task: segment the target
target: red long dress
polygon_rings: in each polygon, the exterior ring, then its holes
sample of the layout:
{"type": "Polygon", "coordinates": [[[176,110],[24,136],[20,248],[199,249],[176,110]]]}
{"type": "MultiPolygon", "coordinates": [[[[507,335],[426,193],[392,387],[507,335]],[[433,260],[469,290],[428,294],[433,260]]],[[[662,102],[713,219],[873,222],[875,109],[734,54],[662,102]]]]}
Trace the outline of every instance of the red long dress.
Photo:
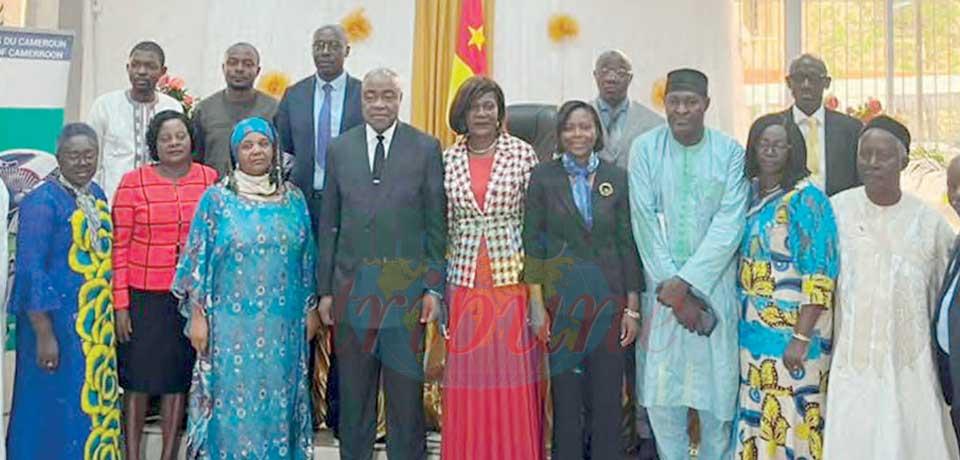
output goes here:
{"type": "MultiPolygon", "coordinates": [[[[450,291],[450,338],[447,342],[447,358],[444,377],[442,459],[447,460],[465,459],[470,460],[539,460],[544,458],[543,435],[543,411],[539,385],[542,351],[527,323],[527,287],[522,284],[494,287],[486,243],[481,240],[474,288],[452,285],[450,291]]],[[[482,210],[495,155],[482,158],[469,158],[472,192],[482,210]]]]}

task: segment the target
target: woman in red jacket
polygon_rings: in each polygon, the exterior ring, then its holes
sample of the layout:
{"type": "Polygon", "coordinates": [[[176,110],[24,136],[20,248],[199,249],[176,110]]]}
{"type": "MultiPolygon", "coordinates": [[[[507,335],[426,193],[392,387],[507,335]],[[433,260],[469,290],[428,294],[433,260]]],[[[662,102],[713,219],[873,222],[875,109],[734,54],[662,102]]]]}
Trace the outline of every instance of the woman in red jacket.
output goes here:
{"type": "Polygon", "coordinates": [[[177,438],[190,384],[194,355],[190,342],[183,333],[185,320],[178,312],[178,300],[169,292],[180,251],[186,240],[197,203],[204,191],[219,178],[215,169],[193,162],[193,146],[190,123],[184,114],[164,110],[155,116],[148,127],[146,141],[154,163],[139,168],[123,176],[114,199],[113,212],[115,235],[113,258],[114,274],[113,281],[120,384],[124,390],[126,459],[140,459],[142,429],[150,395],[162,395],[161,409],[163,444],[161,460],[174,460],[179,442],[177,438]]]}

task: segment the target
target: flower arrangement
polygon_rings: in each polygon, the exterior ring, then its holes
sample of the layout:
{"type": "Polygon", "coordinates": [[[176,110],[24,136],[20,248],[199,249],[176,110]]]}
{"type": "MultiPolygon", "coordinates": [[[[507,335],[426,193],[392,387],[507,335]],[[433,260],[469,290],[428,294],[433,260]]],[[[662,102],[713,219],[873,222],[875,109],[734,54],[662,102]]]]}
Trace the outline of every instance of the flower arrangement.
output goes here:
{"type": "Polygon", "coordinates": [[[364,41],[370,37],[372,33],[372,26],[368,18],[366,17],[364,8],[358,8],[345,16],[341,21],[341,25],[344,29],[349,42],[355,43],[364,41]]]}
{"type": "Polygon", "coordinates": [[[548,34],[551,40],[555,43],[560,44],[564,42],[570,41],[578,37],[579,33],[579,25],[575,18],[566,14],[557,14],[552,17],[548,24],[548,34]]]}
{"type": "Polygon", "coordinates": [[[291,81],[290,77],[285,73],[278,71],[268,71],[258,80],[257,89],[273,97],[278,100],[282,98],[286,90],[290,85],[291,81]]]}
{"type": "Polygon", "coordinates": [[[880,101],[875,98],[871,97],[864,103],[856,107],[848,107],[846,110],[847,114],[859,119],[866,124],[869,121],[879,115],[883,114],[884,109],[880,101]]]}
{"type": "Polygon", "coordinates": [[[193,108],[200,100],[190,95],[185,85],[185,81],[179,77],[172,77],[166,74],[157,82],[157,90],[177,100],[181,105],[183,109],[183,113],[189,117],[191,115],[193,108]]]}

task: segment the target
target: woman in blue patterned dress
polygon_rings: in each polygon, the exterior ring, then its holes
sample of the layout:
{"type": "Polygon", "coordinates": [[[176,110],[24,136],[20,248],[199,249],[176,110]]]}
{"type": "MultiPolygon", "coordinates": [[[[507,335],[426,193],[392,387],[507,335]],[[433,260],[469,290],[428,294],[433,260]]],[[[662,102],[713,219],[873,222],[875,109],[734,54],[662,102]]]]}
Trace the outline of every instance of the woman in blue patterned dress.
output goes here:
{"type": "Polygon", "coordinates": [[[64,127],[57,142],[58,174],[32,191],[20,205],[20,225],[17,237],[16,277],[9,304],[10,312],[17,316],[17,351],[13,401],[7,441],[7,458],[13,460],[68,459],[119,459],[120,420],[111,281],[112,224],[104,193],[92,180],[97,169],[98,155],[97,135],[88,125],[70,124],[64,127]]]}
{"type": "Polygon", "coordinates": [[[312,428],[308,379],[308,343],[319,326],[315,293],[315,248],[305,198],[295,186],[281,182],[276,132],[268,121],[253,117],[237,124],[230,142],[235,171],[206,192],[199,203],[173,285],[173,292],[181,301],[181,311],[188,319],[187,332],[198,353],[188,407],[187,459],[305,460],[311,458],[312,428]]]}
{"type": "Polygon", "coordinates": [[[742,302],[740,326],[740,401],[736,427],[738,458],[743,460],[766,459],[821,459],[827,377],[831,350],[833,293],[839,266],[836,223],[827,196],[807,179],[809,175],[804,138],[796,125],[776,113],[759,118],[751,129],[746,154],[746,173],[753,185],[740,261],[740,283],[742,302]]]}

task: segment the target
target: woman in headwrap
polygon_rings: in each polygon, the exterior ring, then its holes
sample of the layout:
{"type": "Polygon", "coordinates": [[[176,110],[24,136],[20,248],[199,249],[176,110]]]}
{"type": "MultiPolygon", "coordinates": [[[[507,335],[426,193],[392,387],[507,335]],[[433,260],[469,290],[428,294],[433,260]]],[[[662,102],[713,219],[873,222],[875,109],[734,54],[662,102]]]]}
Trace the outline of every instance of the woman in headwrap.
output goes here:
{"type": "Polygon", "coordinates": [[[315,248],[305,198],[295,186],[281,181],[276,131],[268,121],[254,117],[238,123],[230,140],[234,171],[201,197],[171,290],[180,300],[181,313],[188,318],[187,332],[198,356],[189,397],[187,444],[187,459],[240,458],[305,460],[311,457],[312,430],[308,381],[308,343],[319,327],[315,293],[315,248]]]}
{"type": "Polygon", "coordinates": [[[87,125],[77,123],[64,126],[57,142],[58,173],[32,191],[20,205],[20,225],[17,237],[16,278],[9,305],[10,313],[17,316],[17,351],[13,401],[7,441],[7,458],[11,460],[120,458],[120,417],[114,331],[114,313],[110,282],[113,229],[104,193],[92,180],[97,168],[99,142],[95,131],[87,125]]]}

